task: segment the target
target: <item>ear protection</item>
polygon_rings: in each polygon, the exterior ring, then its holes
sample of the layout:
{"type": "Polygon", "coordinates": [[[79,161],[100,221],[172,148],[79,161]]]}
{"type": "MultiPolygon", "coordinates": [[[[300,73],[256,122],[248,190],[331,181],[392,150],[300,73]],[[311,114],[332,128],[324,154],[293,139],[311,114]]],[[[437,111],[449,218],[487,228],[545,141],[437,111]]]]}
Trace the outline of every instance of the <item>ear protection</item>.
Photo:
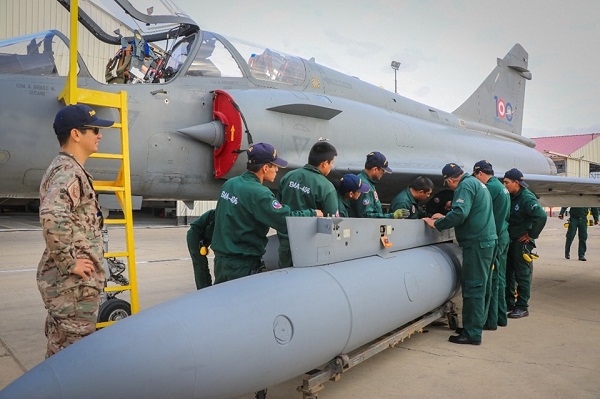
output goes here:
{"type": "MultiPolygon", "coordinates": [[[[524,244],[523,247],[523,259],[527,261],[527,262],[531,262],[535,259],[539,259],[539,255],[535,253],[531,252],[532,251],[528,249],[527,244],[524,244]]],[[[532,243],[532,247],[535,248],[535,244],[532,243]]]]}

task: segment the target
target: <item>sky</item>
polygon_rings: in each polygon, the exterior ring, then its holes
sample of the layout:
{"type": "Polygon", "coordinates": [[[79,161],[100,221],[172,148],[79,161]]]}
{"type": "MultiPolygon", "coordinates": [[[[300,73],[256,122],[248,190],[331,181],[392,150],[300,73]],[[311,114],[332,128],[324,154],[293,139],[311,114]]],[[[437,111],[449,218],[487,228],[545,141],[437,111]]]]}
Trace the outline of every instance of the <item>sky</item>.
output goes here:
{"type": "Polygon", "coordinates": [[[463,0],[371,0],[367,2],[342,0],[280,0],[271,2],[263,0],[222,0],[210,2],[199,0],[176,0],[177,4],[204,29],[259,44],[307,59],[315,57],[316,62],[394,92],[394,72],[390,65],[392,60],[402,63],[397,72],[398,94],[451,113],[471,95],[496,65],[496,58],[503,58],[515,43],[520,43],[529,54],[529,67],[534,79],[527,82],[524,107],[523,136],[538,137],[600,132],[600,0],[573,0],[569,2],[553,0],[507,0],[501,1],[463,0]]]}

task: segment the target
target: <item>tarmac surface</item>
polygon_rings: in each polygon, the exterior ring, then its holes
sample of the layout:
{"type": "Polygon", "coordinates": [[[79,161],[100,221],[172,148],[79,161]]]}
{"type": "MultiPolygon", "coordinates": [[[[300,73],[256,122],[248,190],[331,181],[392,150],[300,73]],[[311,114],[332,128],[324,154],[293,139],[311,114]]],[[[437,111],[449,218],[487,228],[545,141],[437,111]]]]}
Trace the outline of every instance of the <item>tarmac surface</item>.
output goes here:
{"type": "MultiPolygon", "coordinates": [[[[325,389],[317,394],[320,399],[425,397],[430,398],[472,398],[505,396],[522,398],[600,398],[600,226],[589,227],[587,262],[577,261],[576,239],[571,251],[571,260],[564,259],[564,223],[556,218],[550,218],[537,244],[540,258],[535,261],[529,317],[517,320],[509,320],[509,325],[496,331],[484,331],[482,346],[457,345],[447,342],[451,332],[445,323],[437,322],[393,348],[388,349],[344,373],[339,381],[325,383],[325,389]]],[[[46,314],[35,281],[36,268],[44,248],[36,214],[0,214],[0,389],[43,360],[45,351],[44,320],[46,314]]],[[[140,308],[144,309],[194,290],[193,274],[185,239],[187,227],[173,227],[174,220],[146,219],[135,222],[136,253],[140,308]]],[[[296,387],[302,384],[302,375],[268,389],[267,399],[302,398],[296,387]]],[[[110,226],[110,251],[117,251],[124,240],[124,229],[110,226]]],[[[238,399],[255,398],[252,393],[238,399]]],[[[121,294],[120,298],[127,300],[127,294],[121,294]]]]}

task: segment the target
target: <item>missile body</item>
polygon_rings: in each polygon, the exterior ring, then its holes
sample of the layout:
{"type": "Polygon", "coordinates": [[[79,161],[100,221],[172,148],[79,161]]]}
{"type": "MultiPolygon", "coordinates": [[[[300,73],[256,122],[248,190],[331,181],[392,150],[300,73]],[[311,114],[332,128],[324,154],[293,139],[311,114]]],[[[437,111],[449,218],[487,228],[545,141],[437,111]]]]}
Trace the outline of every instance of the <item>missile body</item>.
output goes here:
{"type": "MultiPolygon", "coordinates": [[[[78,399],[183,398],[187,399],[230,398],[257,391],[305,373],[361,346],[443,305],[459,291],[460,252],[448,232],[437,233],[418,220],[314,218],[287,218],[294,267],[266,272],[217,285],[187,294],[124,319],[79,341],[44,361],[0,392],[0,399],[63,398],[78,399]]],[[[276,263],[275,245],[266,253],[267,263],[276,263]]]]}
{"type": "Polygon", "coordinates": [[[441,244],[396,252],[392,258],[373,256],[324,266],[291,268],[267,272],[218,285],[185,295],[122,320],[81,340],[41,363],[0,392],[0,398],[200,398],[230,398],[259,390],[302,374],[360,346],[442,305],[457,292],[460,266],[455,244],[441,244]]]}

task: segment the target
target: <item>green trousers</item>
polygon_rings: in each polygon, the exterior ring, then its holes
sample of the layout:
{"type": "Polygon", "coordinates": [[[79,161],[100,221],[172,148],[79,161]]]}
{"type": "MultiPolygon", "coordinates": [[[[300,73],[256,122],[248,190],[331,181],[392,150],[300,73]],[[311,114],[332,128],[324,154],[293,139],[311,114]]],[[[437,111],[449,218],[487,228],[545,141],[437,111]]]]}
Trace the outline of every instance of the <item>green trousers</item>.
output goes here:
{"type": "Polygon", "coordinates": [[[568,229],[566,235],[565,250],[565,254],[570,254],[570,248],[576,234],[578,234],[578,257],[584,257],[587,249],[586,242],[588,236],[587,229],[587,218],[576,218],[570,217],[568,229]]]}
{"type": "Polygon", "coordinates": [[[279,246],[278,249],[279,258],[278,263],[279,268],[285,268],[293,266],[292,257],[290,246],[289,238],[287,234],[278,233],[279,246]]]}
{"type": "Polygon", "coordinates": [[[244,256],[230,256],[215,254],[215,261],[214,265],[215,277],[215,284],[217,284],[255,274],[260,271],[262,265],[262,261],[260,258],[256,258],[244,256]]]}
{"type": "Polygon", "coordinates": [[[487,318],[486,303],[486,295],[492,294],[488,287],[496,240],[491,241],[481,242],[463,247],[463,259],[461,281],[461,285],[463,300],[462,316],[463,328],[462,335],[473,341],[481,341],[482,330],[487,318]]]}
{"type": "Polygon", "coordinates": [[[533,262],[528,262],[523,257],[526,248],[531,251],[533,245],[529,244],[526,245],[516,240],[510,243],[507,256],[506,273],[506,303],[507,307],[516,307],[524,309],[528,309],[528,302],[530,298],[531,280],[533,266],[533,262]]]}
{"type": "Polygon", "coordinates": [[[200,241],[188,232],[187,237],[187,241],[188,249],[192,262],[196,288],[199,289],[211,286],[212,282],[207,256],[201,255],[200,252],[200,241]]]}
{"type": "Polygon", "coordinates": [[[506,284],[506,259],[508,248],[508,243],[497,244],[494,255],[493,267],[491,273],[490,283],[489,285],[490,289],[489,304],[487,320],[485,324],[486,328],[494,329],[498,326],[507,326],[507,312],[505,296],[506,284]]]}

